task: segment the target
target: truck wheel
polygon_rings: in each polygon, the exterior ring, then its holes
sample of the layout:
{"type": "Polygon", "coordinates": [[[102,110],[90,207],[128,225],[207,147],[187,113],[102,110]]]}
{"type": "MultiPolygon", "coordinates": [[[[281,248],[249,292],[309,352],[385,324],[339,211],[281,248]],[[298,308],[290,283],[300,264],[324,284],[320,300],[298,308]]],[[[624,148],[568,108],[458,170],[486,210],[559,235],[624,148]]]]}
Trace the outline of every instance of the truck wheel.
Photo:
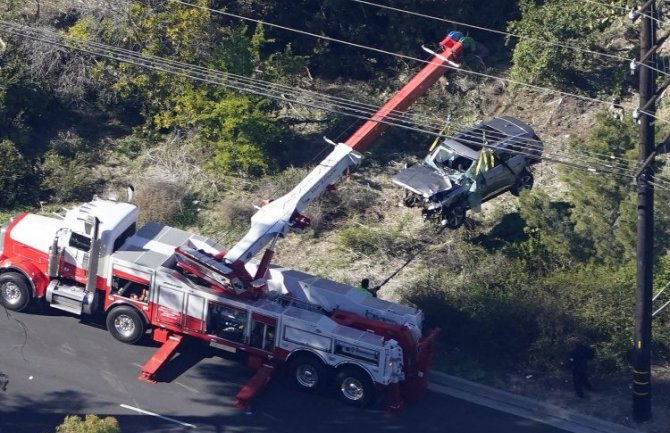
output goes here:
{"type": "Polygon", "coordinates": [[[532,173],[525,168],[519,175],[516,180],[514,184],[510,189],[511,194],[518,197],[522,190],[531,190],[534,184],[534,177],[532,173]]]}
{"type": "Polygon", "coordinates": [[[28,305],[31,299],[31,292],[30,287],[25,278],[19,273],[10,272],[0,275],[0,303],[9,310],[18,311],[24,310],[28,305]]]}
{"type": "Polygon", "coordinates": [[[145,322],[135,308],[127,306],[120,306],[113,309],[108,313],[106,321],[107,328],[113,337],[118,340],[125,343],[133,344],[140,340],[146,330],[145,322]]]}
{"type": "Polygon", "coordinates": [[[297,356],[289,362],[289,372],[291,380],[295,387],[304,391],[311,392],[315,392],[322,389],[327,380],[327,371],[325,366],[319,359],[312,355],[301,354],[297,356]]]}
{"type": "Polygon", "coordinates": [[[462,226],[465,221],[466,213],[465,207],[461,204],[456,204],[449,207],[443,211],[441,225],[445,226],[450,229],[456,229],[462,226]]]}
{"type": "Polygon", "coordinates": [[[373,400],[374,394],[374,387],[369,375],[355,368],[345,368],[336,376],[336,389],[339,399],[348,404],[360,407],[365,407],[373,400]]]}

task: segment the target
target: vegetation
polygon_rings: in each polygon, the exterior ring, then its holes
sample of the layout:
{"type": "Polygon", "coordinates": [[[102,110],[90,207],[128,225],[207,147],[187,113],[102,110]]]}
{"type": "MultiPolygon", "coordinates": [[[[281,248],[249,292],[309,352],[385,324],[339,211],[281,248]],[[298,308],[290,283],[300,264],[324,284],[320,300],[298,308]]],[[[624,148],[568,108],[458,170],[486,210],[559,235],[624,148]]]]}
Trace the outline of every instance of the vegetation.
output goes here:
{"type": "MultiPolygon", "coordinates": [[[[610,58],[591,55],[588,51],[603,52],[615,27],[618,31],[621,26],[617,22],[620,18],[619,10],[615,8],[597,6],[577,0],[565,0],[548,2],[533,0],[520,0],[521,19],[509,23],[508,30],[512,33],[523,36],[523,40],[509,37],[508,42],[514,45],[511,74],[514,79],[525,82],[543,85],[551,85],[566,89],[577,88],[590,92],[620,90],[626,79],[626,65],[620,62],[612,62],[610,58]],[[550,41],[551,46],[540,41],[550,41]],[[576,52],[573,47],[581,48],[576,52]]],[[[621,1],[622,6],[627,2],[621,1]]]]}
{"type": "MultiPolygon", "coordinates": [[[[439,367],[460,372],[523,365],[544,369],[557,369],[574,337],[586,338],[597,347],[599,369],[606,371],[624,370],[631,341],[635,264],[634,237],[635,207],[630,180],[545,164],[557,173],[540,177],[536,189],[513,200],[504,197],[460,231],[437,236],[416,214],[399,208],[389,178],[396,164],[422,156],[431,139],[418,133],[390,129],[356,173],[340,182],[339,193],[325,196],[310,209],[315,228],[311,235],[282,241],[277,262],[354,284],[365,274],[380,282],[431,241],[430,247],[382,291],[424,308],[429,324],[443,327],[444,356],[439,367]]],[[[320,136],[343,139],[351,121],[340,116],[126,64],[3,34],[8,43],[0,73],[0,207],[3,216],[44,203],[63,204],[117,191],[129,183],[135,184],[143,218],[193,229],[232,244],[246,229],[255,204],[289,190],[323,154],[320,136]]],[[[96,41],[145,54],[375,104],[381,102],[414,72],[408,61],[235,19],[170,1],[61,0],[36,11],[16,1],[0,10],[0,18],[46,27],[79,40],[96,41]]],[[[552,47],[527,38],[503,40],[500,35],[460,28],[476,38],[479,50],[466,59],[467,69],[482,68],[487,73],[591,95],[626,95],[630,80],[623,64],[566,49],[566,44],[626,56],[633,47],[622,36],[617,47],[609,42],[630,30],[620,17],[579,1],[492,0],[484,11],[471,1],[449,1],[449,18],[557,43],[552,47]]],[[[435,118],[449,113],[454,127],[502,113],[530,119],[542,138],[574,133],[566,145],[578,156],[586,150],[631,161],[635,159],[635,124],[590,114],[601,110],[597,105],[570,107],[586,120],[573,132],[551,118],[571,108],[545,108],[543,98],[517,85],[512,89],[462,73],[438,85],[415,110],[435,118]]],[[[445,23],[355,3],[341,8],[342,0],[306,1],[199,1],[195,3],[349,41],[416,56],[421,44],[438,41],[449,28],[445,23]]],[[[666,198],[658,194],[656,270],[658,288],[670,278],[666,198]]],[[[445,16],[443,0],[401,0],[393,6],[435,16],[445,16]]],[[[657,326],[654,344],[655,356],[666,359],[670,354],[670,327],[657,326]]]]}
{"type": "Polygon", "coordinates": [[[121,431],[118,421],[114,417],[99,418],[98,416],[89,414],[83,420],[78,416],[67,416],[62,424],[56,428],[56,433],[120,433],[121,431]]]}

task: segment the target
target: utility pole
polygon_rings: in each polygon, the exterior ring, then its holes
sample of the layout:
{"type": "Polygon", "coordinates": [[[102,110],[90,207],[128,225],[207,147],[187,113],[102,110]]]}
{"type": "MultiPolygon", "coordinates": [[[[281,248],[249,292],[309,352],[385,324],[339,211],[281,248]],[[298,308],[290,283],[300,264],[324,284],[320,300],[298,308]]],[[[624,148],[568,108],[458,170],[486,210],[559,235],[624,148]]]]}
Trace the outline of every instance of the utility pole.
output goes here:
{"type": "Polygon", "coordinates": [[[649,66],[655,67],[656,37],[655,20],[655,0],[648,0],[640,7],[641,21],[640,44],[639,93],[640,101],[638,110],[640,129],[639,161],[642,165],[638,176],[637,225],[637,265],[635,319],[635,333],[633,367],[633,420],[640,422],[651,419],[651,366],[652,302],[653,265],[654,188],[650,181],[652,177],[655,152],[655,129],[653,124],[655,111],[656,93],[655,77],[653,71],[649,66]]]}

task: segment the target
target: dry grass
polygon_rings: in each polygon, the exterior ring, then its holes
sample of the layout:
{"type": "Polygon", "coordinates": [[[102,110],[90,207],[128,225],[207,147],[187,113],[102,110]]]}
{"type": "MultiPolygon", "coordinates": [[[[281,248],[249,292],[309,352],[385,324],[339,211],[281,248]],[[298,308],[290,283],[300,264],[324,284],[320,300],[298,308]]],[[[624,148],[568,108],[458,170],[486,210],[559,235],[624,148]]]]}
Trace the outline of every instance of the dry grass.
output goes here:
{"type": "Polygon", "coordinates": [[[152,221],[165,224],[173,224],[183,212],[184,208],[183,203],[187,193],[186,188],[182,185],[167,180],[153,179],[148,179],[136,186],[135,201],[140,210],[140,220],[144,222],[148,221],[152,221]]]}
{"type": "Polygon", "coordinates": [[[569,372],[562,373],[514,372],[498,378],[489,384],[505,390],[526,396],[573,411],[627,426],[647,433],[670,433],[670,365],[653,367],[652,386],[652,419],[643,423],[635,423],[632,419],[632,374],[623,374],[608,376],[595,376],[590,379],[596,392],[588,393],[585,399],[577,398],[572,388],[572,380],[569,372]]]}

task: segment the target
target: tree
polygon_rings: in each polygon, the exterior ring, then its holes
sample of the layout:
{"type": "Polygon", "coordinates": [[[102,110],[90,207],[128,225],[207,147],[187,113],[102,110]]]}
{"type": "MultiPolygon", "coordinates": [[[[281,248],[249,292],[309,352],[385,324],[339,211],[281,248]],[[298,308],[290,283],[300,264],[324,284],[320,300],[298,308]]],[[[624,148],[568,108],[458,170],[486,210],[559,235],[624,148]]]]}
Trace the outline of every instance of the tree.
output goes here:
{"type": "MultiPolygon", "coordinates": [[[[365,4],[351,2],[344,8],[340,0],[324,0],[317,2],[310,0],[277,1],[249,0],[233,2],[217,0],[214,5],[224,7],[229,11],[306,31],[399,53],[418,55],[422,44],[434,44],[443,38],[449,30],[461,30],[484,42],[496,43],[500,38],[496,36],[492,38],[490,33],[413,15],[365,4]]],[[[354,50],[343,44],[269,28],[268,32],[274,41],[268,49],[278,50],[289,44],[295,54],[309,56],[311,69],[321,77],[342,77],[358,79],[394,75],[404,61],[395,57],[364,50],[354,50]]],[[[395,0],[392,7],[437,17],[448,15],[451,19],[503,30],[507,20],[517,15],[517,2],[506,0],[488,0],[484,8],[477,2],[466,0],[395,0]]]]}
{"type": "MultiPolygon", "coordinates": [[[[572,169],[563,169],[563,178],[570,187],[570,201],[573,206],[570,217],[574,224],[574,232],[585,242],[581,242],[581,252],[584,257],[590,257],[590,261],[612,265],[620,264],[634,256],[635,222],[635,199],[633,185],[630,178],[610,175],[606,173],[598,174],[572,169]]],[[[618,121],[609,116],[600,115],[586,140],[573,139],[569,146],[577,158],[584,151],[612,156],[615,165],[625,164],[617,161],[621,159],[629,161],[634,166],[636,151],[637,132],[634,123],[618,121]]]]}
{"type": "MultiPolygon", "coordinates": [[[[521,199],[520,212],[531,235],[527,248],[548,253],[549,262],[554,261],[565,267],[587,263],[610,266],[619,266],[635,256],[635,198],[633,185],[630,178],[608,173],[605,167],[597,167],[602,172],[594,173],[562,166],[559,172],[562,180],[569,186],[563,202],[552,201],[545,193],[534,191],[521,199]]],[[[585,152],[611,156],[613,165],[619,169],[635,165],[636,128],[632,122],[622,122],[605,115],[599,115],[587,139],[572,139],[569,145],[574,157],[578,158],[585,152]]],[[[657,228],[661,234],[667,230],[667,219],[661,211],[657,228]]],[[[660,196],[656,205],[661,209],[668,200],[660,196]]],[[[546,262],[548,258],[543,256],[540,262],[546,262]]]]}
{"type": "Polygon", "coordinates": [[[573,46],[604,52],[604,48],[600,46],[601,41],[610,39],[603,36],[618,15],[614,9],[594,7],[592,4],[576,0],[541,1],[537,0],[520,0],[521,19],[509,23],[508,31],[526,37],[520,39],[510,38],[507,43],[514,43],[512,78],[519,81],[536,84],[572,88],[576,87],[586,90],[612,90],[621,85],[626,76],[625,65],[583,51],[569,49],[573,46]],[[555,44],[547,45],[545,41],[555,44]]]}
{"type": "MultiPolygon", "coordinates": [[[[177,77],[161,72],[153,72],[127,64],[101,63],[94,73],[116,93],[123,106],[136,105],[145,120],[144,130],[157,130],[161,132],[186,131],[198,145],[193,151],[210,161],[209,167],[223,174],[257,175],[266,172],[273,165],[268,146],[276,142],[282,129],[273,122],[271,116],[275,106],[262,98],[236,94],[224,88],[195,82],[191,78],[177,77]]],[[[162,7],[134,3],[129,9],[129,19],[124,25],[114,26],[106,19],[100,20],[82,19],[68,30],[71,36],[84,40],[97,38],[107,42],[119,41],[136,51],[248,76],[253,75],[261,63],[260,48],[265,42],[263,28],[259,25],[253,31],[244,25],[233,25],[224,23],[209,11],[169,2],[162,7]]],[[[271,70],[278,71],[276,55],[271,70]]],[[[206,6],[208,1],[198,0],[198,4],[206,6]]]]}
{"type": "Polygon", "coordinates": [[[102,419],[95,415],[89,414],[83,420],[78,416],[67,416],[62,424],[56,428],[56,433],[120,433],[121,431],[118,421],[112,417],[107,417],[102,419]]]}

